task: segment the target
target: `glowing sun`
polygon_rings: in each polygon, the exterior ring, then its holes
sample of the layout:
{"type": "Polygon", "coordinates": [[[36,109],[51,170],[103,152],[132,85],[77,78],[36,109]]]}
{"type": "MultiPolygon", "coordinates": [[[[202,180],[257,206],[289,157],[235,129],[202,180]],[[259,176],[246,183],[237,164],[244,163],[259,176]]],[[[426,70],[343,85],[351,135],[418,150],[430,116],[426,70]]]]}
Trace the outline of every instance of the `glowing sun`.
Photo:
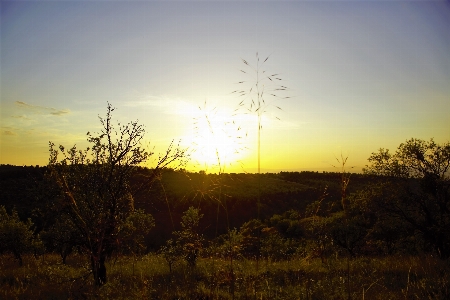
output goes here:
{"type": "Polygon", "coordinates": [[[193,163],[208,171],[217,171],[219,168],[222,173],[229,166],[239,164],[239,160],[245,155],[246,151],[244,144],[246,135],[242,129],[233,121],[231,115],[214,110],[207,112],[202,110],[198,115],[194,117],[194,125],[191,139],[192,139],[193,148],[192,157],[193,163]]]}

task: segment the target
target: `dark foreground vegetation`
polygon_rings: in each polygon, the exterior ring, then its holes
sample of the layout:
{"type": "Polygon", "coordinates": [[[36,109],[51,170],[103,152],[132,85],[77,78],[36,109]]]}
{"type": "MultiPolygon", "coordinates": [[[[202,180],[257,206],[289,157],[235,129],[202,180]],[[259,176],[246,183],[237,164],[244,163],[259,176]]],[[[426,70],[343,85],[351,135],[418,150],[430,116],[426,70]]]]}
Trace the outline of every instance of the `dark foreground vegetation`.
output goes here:
{"type": "Polygon", "coordinates": [[[199,258],[194,270],[182,262],[175,265],[170,273],[167,263],[162,255],[150,253],[142,256],[121,256],[113,259],[107,263],[109,281],[100,288],[94,286],[85,257],[77,254],[69,256],[65,265],[61,263],[60,257],[53,254],[46,254],[38,258],[28,255],[24,257],[24,265],[20,268],[14,260],[7,256],[1,256],[0,299],[232,299],[234,293],[234,299],[419,299],[448,299],[450,284],[449,274],[450,268],[449,264],[431,256],[392,256],[371,258],[363,257],[350,259],[350,274],[345,258],[330,257],[324,264],[320,259],[293,257],[286,261],[262,260],[257,268],[255,260],[240,259],[235,262],[232,274],[228,260],[217,258],[199,258]]]}
{"type": "MultiPolygon", "coordinates": [[[[109,255],[105,263],[109,279],[99,287],[93,280],[90,258],[79,242],[79,234],[61,214],[51,209],[54,199],[50,196],[55,192],[46,177],[48,167],[24,167],[0,166],[1,204],[5,206],[2,217],[3,225],[7,214],[10,221],[15,218],[16,224],[12,239],[16,242],[24,241],[7,249],[7,242],[3,241],[0,274],[0,299],[89,299],[93,298],[140,299],[414,299],[447,299],[450,295],[450,262],[413,223],[427,221],[412,201],[407,203],[408,211],[417,215],[412,223],[383,201],[390,200],[399,210],[402,198],[393,198],[403,190],[397,188],[403,183],[418,189],[425,187],[422,180],[344,173],[350,182],[346,190],[346,212],[342,208],[342,173],[288,172],[261,175],[262,185],[262,199],[261,220],[256,219],[258,182],[256,174],[225,174],[219,175],[168,170],[151,185],[145,185],[145,179],[152,175],[153,170],[137,167],[131,178],[135,210],[154,217],[146,225],[152,229],[146,232],[144,225],[122,241],[122,245],[109,255]],[[223,203],[218,203],[220,192],[223,203]]],[[[7,226],[0,226],[1,238],[8,239],[4,233],[7,226]]],[[[434,234],[447,228],[434,227],[434,234]]]]}
{"type": "Polygon", "coordinates": [[[114,110],[109,104],[106,118],[99,118],[103,128],[99,134],[87,133],[91,148],[83,150],[50,144],[50,161],[44,168],[0,165],[0,298],[13,299],[143,298],[156,299],[444,299],[450,299],[450,200],[449,189],[450,145],[414,139],[402,143],[394,154],[382,148],[370,156],[363,174],[350,174],[346,169],[346,158],[338,159],[339,165],[335,173],[299,172],[282,172],[275,174],[213,174],[186,172],[183,167],[187,157],[186,151],[173,143],[158,158],[154,169],[138,167],[152,155],[139,145],[145,130],[136,122],[114,127],[110,116],[114,110]]]}

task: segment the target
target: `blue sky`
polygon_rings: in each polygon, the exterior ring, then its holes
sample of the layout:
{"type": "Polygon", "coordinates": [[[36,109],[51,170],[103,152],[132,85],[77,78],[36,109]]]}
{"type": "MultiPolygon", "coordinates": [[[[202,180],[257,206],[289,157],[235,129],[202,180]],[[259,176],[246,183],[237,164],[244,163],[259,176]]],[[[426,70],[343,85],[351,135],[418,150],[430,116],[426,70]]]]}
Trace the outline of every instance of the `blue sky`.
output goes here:
{"type": "Polygon", "coordinates": [[[450,140],[450,1],[443,1],[98,1],[1,1],[1,56],[0,163],[45,165],[48,160],[48,140],[56,144],[85,146],[85,132],[99,130],[98,114],[105,115],[107,100],[118,108],[114,117],[122,121],[138,120],[146,126],[146,140],[161,152],[173,138],[194,150],[193,159],[201,165],[195,168],[212,168],[215,150],[223,155],[229,171],[240,170],[242,161],[245,171],[254,172],[256,165],[256,118],[252,114],[231,116],[241,99],[231,92],[243,85],[249,87],[255,79],[254,72],[242,73],[244,59],[255,66],[257,51],[262,60],[271,55],[262,68],[271,74],[277,73],[289,89],[285,94],[291,98],[276,101],[264,114],[261,145],[263,170],[330,170],[342,153],[357,172],[361,170],[370,154],[380,148],[394,149],[402,142],[412,137],[444,143],[450,140]],[[204,122],[197,129],[193,118],[202,119],[207,114],[212,121],[213,137],[204,122]],[[247,134],[241,139],[237,127],[247,134]]]}

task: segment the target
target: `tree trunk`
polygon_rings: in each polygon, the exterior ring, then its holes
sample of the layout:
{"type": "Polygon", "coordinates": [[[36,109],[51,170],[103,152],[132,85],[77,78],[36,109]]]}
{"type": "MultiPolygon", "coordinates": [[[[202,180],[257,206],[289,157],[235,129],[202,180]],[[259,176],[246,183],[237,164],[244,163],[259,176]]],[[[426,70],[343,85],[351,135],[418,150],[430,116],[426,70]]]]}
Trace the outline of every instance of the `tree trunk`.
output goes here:
{"type": "Polygon", "coordinates": [[[107,281],[106,271],[105,262],[106,257],[104,255],[100,255],[100,257],[96,257],[92,255],[91,256],[91,260],[92,270],[94,278],[94,282],[96,286],[100,286],[104,285],[107,281]]]}
{"type": "Polygon", "coordinates": [[[16,251],[13,252],[15,257],[18,261],[19,262],[19,266],[23,266],[23,262],[20,252],[16,251]]]}

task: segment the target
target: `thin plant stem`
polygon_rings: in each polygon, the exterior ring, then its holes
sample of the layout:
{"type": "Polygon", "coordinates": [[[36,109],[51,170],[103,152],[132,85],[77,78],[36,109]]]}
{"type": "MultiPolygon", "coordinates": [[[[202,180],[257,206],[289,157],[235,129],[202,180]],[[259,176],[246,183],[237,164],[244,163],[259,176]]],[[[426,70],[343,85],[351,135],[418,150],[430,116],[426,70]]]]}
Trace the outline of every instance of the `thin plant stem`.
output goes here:
{"type": "Polygon", "coordinates": [[[348,157],[343,157],[341,152],[341,159],[336,158],[336,159],[340,165],[341,171],[341,202],[342,208],[344,212],[346,230],[345,231],[345,241],[348,254],[347,259],[347,285],[348,299],[351,300],[351,291],[350,270],[350,260],[352,253],[350,250],[350,246],[348,234],[349,227],[348,214],[348,209],[346,203],[347,188],[350,180],[350,174],[346,171],[345,166],[347,162],[348,157]]]}
{"type": "MultiPolygon", "coordinates": [[[[261,221],[261,191],[262,187],[261,180],[261,140],[262,120],[262,116],[268,106],[270,106],[273,102],[269,102],[265,100],[265,97],[272,97],[276,100],[281,99],[286,99],[291,97],[285,97],[281,98],[276,95],[277,92],[282,91],[286,91],[288,87],[275,85],[275,87],[271,90],[265,90],[266,86],[263,82],[267,80],[273,83],[275,81],[280,81],[278,74],[266,75],[264,70],[260,67],[271,57],[269,55],[264,61],[260,62],[258,51],[256,54],[256,66],[252,67],[245,59],[242,59],[243,63],[256,73],[256,80],[249,90],[236,90],[232,93],[237,93],[241,96],[247,96],[249,103],[246,104],[246,99],[242,100],[239,105],[240,106],[247,106],[247,112],[256,114],[257,118],[257,179],[258,183],[257,204],[257,219],[261,221]]],[[[259,268],[259,254],[258,252],[256,263],[257,271],[259,268]]],[[[260,231],[258,234],[258,250],[260,247],[260,231]]],[[[244,80],[238,83],[241,84],[246,82],[244,80]]],[[[247,72],[243,70],[240,71],[246,74],[247,72]]],[[[276,106],[276,108],[281,109],[280,107],[276,106]]]]}
{"type": "MultiPolygon", "coordinates": [[[[291,98],[289,97],[280,97],[276,94],[279,92],[284,92],[289,89],[286,87],[275,83],[282,80],[278,74],[267,75],[266,71],[262,69],[263,64],[269,59],[270,55],[261,62],[258,52],[256,54],[256,66],[254,67],[244,59],[242,59],[243,63],[255,73],[255,80],[249,89],[236,90],[231,93],[237,93],[241,97],[246,97],[239,104],[238,110],[241,107],[246,108],[246,113],[256,114],[257,118],[257,165],[258,187],[257,212],[257,219],[260,220],[261,198],[261,141],[262,121],[262,117],[268,107],[272,105],[277,100],[291,98]],[[266,87],[265,82],[272,83],[268,90],[266,87]],[[272,101],[267,101],[268,98],[272,98],[272,101]]],[[[247,81],[241,81],[237,84],[243,84],[247,81]]],[[[245,75],[248,72],[241,70],[245,75]]],[[[274,106],[280,110],[282,109],[278,106],[274,106]]]]}

